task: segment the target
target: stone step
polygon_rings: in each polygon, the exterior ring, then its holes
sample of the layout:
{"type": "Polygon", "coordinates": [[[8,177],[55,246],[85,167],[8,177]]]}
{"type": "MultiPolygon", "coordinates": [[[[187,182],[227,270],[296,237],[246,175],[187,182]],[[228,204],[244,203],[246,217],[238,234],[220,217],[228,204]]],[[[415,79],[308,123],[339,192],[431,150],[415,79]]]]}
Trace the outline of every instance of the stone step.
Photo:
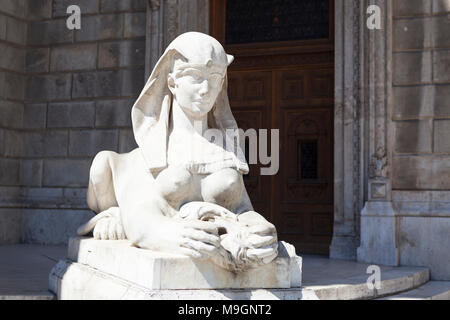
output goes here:
{"type": "Polygon", "coordinates": [[[58,260],[66,256],[66,246],[47,246],[24,244],[17,244],[15,245],[0,245],[0,300],[51,300],[56,297],[48,291],[48,276],[51,269],[58,260]]]}
{"type": "Polygon", "coordinates": [[[429,269],[420,267],[394,267],[396,268],[383,267],[381,275],[381,289],[370,289],[367,284],[368,274],[358,276],[348,277],[323,282],[316,285],[304,285],[303,288],[314,292],[320,300],[357,300],[374,299],[385,296],[391,295],[413,289],[423,285],[429,281],[429,269]]]}
{"type": "MultiPolygon", "coordinates": [[[[305,299],[374,299],[391,295],[386,298],[396,298],[395,295],[410,294],[420,287],[429,288],[424,286],[429,280],[429,272],[427,268],[398,267],[380,266],[382,285],[381,290],[369,290],[366,283],[369,276],[366,272],[369,264],[360,263],[353,261],[336,260],[325,257],[303,255],[303,287],[296,290],[289,289],[241,292],[225,290],[210,298],[217,299],[221,298],[236,299],[254,298],[305,299]]],[[[67,251],[66,247],[43,246],[22,244],[16,245],[0,246],[0,300],[9,299],[54,299],[53,295],[47,293],[50,271],[57,261],[65,258],[67,251]]],[[[137,290],[134,298],[157,298],[161,299],[174,298],[195,298],[195,294],[200,292],[188,292],[184,289],[178,292],[184,295],[173,297],[173,291],[144,292],[137,290]]],[[[441,293],[429,294],[425,297],[440,298],[449,290],[443,289],[441,293]]],[[[444,286],[444,283],[437,284],[429,283],[434,286],[444,286]]]]}
{"type": "Polygon", "coordinates": [[[377,299],[378,300],[450,300],[450,281],[430,281],[425,284],[415,289],[404,292],[398,294],[377,299]]]}
{"type": "Polygon", "coordinates": [[[48,291],[45,292],[37,293],[17,294],[5,295],[0,295],[0,300],[55,300],[55,295],[48,291]]]}

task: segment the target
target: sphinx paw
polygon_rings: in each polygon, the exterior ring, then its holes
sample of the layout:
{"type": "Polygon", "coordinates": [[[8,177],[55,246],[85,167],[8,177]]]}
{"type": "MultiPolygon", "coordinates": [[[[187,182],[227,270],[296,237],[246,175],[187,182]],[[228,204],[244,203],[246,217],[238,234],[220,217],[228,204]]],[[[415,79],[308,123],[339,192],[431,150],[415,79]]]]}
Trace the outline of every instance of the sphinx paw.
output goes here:
{"type": "Polygon", "coordinates": [[[94,238],[98,240],[122,240],[126,238],[121,221],[115,217],[106,217],[99,220],[96,224],[93,231],[94,238]]]}

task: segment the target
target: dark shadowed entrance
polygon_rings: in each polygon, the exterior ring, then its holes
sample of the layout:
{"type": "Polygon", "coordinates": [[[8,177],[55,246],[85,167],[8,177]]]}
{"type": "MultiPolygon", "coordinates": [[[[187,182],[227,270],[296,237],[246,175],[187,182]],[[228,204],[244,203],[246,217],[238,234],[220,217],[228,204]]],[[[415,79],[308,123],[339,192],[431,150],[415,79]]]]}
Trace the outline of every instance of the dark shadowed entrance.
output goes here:
{"type": "Polygon", "coordinates": [[[245,130],[249,128],[280,129],[280,168],[278,174],[273,176],[260,176],[259,165],[250,165],[250,175],[245,177],[246,186],[255,209],[276,224],[280,239],[294,244],[299,252],[306,253],[328,254],[333,231],[333,213],[334,69],[334,9],[332,0],[211,0],[211,34],[225,45],[227,52],[236,57],[229,70],[229,95],[231,107],[240,128],[245,130]]]}

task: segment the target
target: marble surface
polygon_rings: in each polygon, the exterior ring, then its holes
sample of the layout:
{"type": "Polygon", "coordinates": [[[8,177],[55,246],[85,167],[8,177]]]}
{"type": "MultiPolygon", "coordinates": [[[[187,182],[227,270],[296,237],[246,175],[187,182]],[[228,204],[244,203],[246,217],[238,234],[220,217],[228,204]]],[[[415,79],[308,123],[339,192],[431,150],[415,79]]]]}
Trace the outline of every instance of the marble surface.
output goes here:
{"type": "MultiPolygon", "coordinates": [[[[219,267],[210,260],[196,260],[183,255],[151,251],[134,247],[126,240],[96,240],[92,238],[70,238],[68,253],[68,262],[60,261],[59,265],[72,264],[79,264],[84,265],[151,290],[217,289],[281,288],[297,288],[301,286],[301,271],[302,259],[295,255],[295,247],[280,241],[279,248],[279,253],[276,259],[266,265],[236,273],[219,267]]],[[[52,273],[57,273],[60,267],[56,266],[52,273]]]]}
{"type": "Polygon", "coordinates": [[[83,236],[92,233],[96,240],[127,240],[139,248],[188,256],[200,264],[209,259],[220,268],[237,273],[269,264],[278,256],[278,243],[276,227],[259,213],[254,211],[243,181],[243,175],[248,173],[249,168],[240,145],[243,140],[231,111],[228,96],[227,68],[233,61],[233,56],[227,54],[221,44],[209,35],[197,32],[187,32],[177,37],[167,48],[160,58],[132,109],[131,115],[134,136],[139,147],[128,154],[120,154],[110,151],[103,151],[97,154],[91,166],[87,199],[89,207],[97,215],[78,229],[78,235],[83,236]]]}

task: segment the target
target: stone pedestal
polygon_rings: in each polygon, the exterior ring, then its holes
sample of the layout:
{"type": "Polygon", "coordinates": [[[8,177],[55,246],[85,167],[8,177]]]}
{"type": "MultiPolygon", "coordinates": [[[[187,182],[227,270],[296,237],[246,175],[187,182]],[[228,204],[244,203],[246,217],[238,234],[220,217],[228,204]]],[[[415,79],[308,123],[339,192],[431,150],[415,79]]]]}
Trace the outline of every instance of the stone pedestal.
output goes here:
{"type": "Polygon", "coordinates": [[[313,292],[302,292],[301,281],[302,259],[295,255],[295,248],[291,245],[283,242],[279,242],[279,256],[269,264],[240,273],[233,273],[217,266],[208,260],[194,260],[186,256],[156,252],[132,247],[128,241],[117,241],[95,240],[91,238],[71,238],[69,244],[67,260],[62,260],[52,269],[49,281],[50,289],[60,299],[294,299],[315,298],[313,292]]]}
{"type": "Polygon", "coordinates": [[[357,260],[361,262],[372,263],[393,266],[399,266],[399,251],[397,247],[397,241],[396,237],[397,229],[397,217],[390,201],[368,201],[361,213],[361,245],[357,250],[357,260]]]}

